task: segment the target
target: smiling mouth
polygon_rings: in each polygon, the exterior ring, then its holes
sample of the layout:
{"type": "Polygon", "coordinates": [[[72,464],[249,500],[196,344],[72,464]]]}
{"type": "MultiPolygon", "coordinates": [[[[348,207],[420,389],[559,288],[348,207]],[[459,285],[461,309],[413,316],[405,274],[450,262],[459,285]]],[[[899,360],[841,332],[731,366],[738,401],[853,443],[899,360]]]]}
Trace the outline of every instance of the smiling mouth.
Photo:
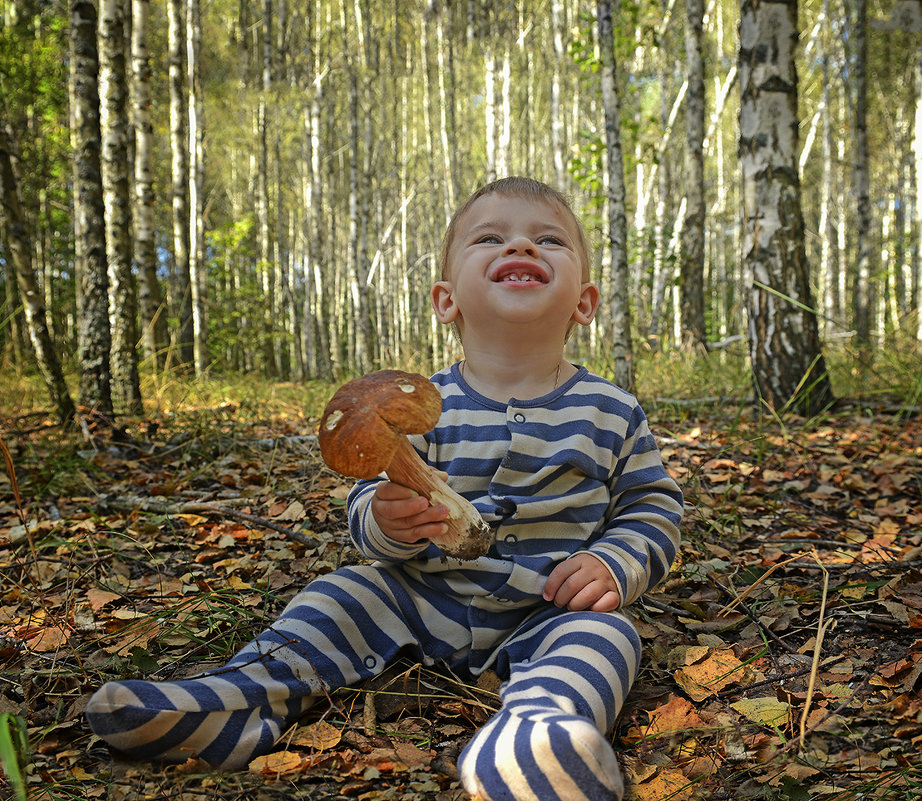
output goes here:
{"type": "Polygon", "coordinates": [[[546,278],[538,271],[522,266],[510,266],[499,271],[496,275],[493,280],[499,283],[546,283],[546,278]]]}

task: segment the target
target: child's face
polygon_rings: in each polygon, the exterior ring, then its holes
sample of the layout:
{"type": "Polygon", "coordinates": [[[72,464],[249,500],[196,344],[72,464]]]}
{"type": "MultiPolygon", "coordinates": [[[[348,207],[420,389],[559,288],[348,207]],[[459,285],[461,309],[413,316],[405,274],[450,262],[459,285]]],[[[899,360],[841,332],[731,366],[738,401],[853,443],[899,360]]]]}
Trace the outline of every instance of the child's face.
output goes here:
{"type": "Polygon", "coordinates": [[[466,330],[494,329],[499,334],[503,323],[540,326],[542,330],[559,328],[563,336],[574,322],[589,324],[598,300],[597,291],[586,279],[586,267],[580,259],[578,224],[566,209],[550,201],[491,193],[478,199],[459,222],[448,257],[449,275],[433,289],[433,300],[440,322],[457,322],[463,337],[466,330]]]}

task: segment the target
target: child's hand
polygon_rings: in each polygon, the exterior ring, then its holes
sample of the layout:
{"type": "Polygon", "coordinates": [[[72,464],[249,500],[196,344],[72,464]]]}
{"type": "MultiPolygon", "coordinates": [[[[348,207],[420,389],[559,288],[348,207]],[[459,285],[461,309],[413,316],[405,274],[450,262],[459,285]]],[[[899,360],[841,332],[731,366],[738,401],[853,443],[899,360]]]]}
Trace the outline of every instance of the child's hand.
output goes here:
{"type": "Polygon", "coordinates": [[[621,602],[620,592],[609,570],[600,560],[586,553],[579,553],[558,564],[551,573],[546,583],[543,594],[544,599],[552,602],[559,607],[566,607],[572,611],[593,611],[604,612],[616,610],[621,602]]]}
{"type": "Polygon", "coordinates": [[[448,510],[442,505],[430,506],[428,500],[407,487],[387,481],[382,481],[377,485],[371,504],[372,514],[384,533],[392,539],[405,543],[414,543],[422,539],[433,538],[445,533],[446,527],[443,521],[448,517],[448,510]]]}

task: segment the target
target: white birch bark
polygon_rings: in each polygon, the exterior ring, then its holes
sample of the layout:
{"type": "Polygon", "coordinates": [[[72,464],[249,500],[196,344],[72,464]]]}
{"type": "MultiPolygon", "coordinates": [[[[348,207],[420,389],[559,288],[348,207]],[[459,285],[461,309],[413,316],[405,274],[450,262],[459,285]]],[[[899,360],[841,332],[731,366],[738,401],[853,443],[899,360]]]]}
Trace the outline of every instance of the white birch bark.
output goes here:
{"type": "Polygon", "coordinates": [[[687,204],[682,236],[680,279],[681,311],[684,345],[693,350],[706,348],[704,266],[705,200],[703,147],[705,135],[705,120],[706,116],[704,70],[702,48],[704,0],[686,0],[686,16],[685,41],[688,88],[686,107],[685,177],[687,204]]]}
{"type": "Polygon", "coordinates": [[[189,201],[188,142],[186,118],[184,55],[185,44],[184,40],[185,20],[183,0],[169,0],[167,5],[169,30],[170,131],[172,191],[172,229],[173,249],[171,306],[178,311],[179,329],[176,335],[180,364],[190,367],[194,365],[194,335],[192,321],[192,304],[189,265],[189,201]]]}
{"type": "Polygon", "coordinates": [[[138,296],[143,352],[154,371],[159,372],[165,364],[168,336],[165,300],[157,273],[156,236],[154,208],[155,198],[153,171],[154,167],[150,56],[148,47],[150,0],[132,0],[132,95],[135,161],[134,159],[134,200],[132,214],[134,229],[134,256],[138,274],[138,296]]]}
{"type": "Polygon", "coordinates": [[[855,54],[850,82],[854,88],[854,155],[853,190],[856,212],[856,231],[858,254],[856,272],[853,285],[853,309],[857,339],[860,346],[868,346],[877,331],[873,330],[874,310],[876,299],[873,277],[875,273],[874,252],[872,237],[872,211],[870,189],[870,159],[868,147],[867,114],[867,0],[855,0],[855,54]]]}
{"type": "Polygon", "coordinates": [[[104,210],[100,158],[101,142],[99,111],[97,28],[98,19],[95,4],[90,0],[71,0],[69,29],[71,138],[73,153],[73,188],[75,259],[78,295],[78,360],[80,368],[79,397],[81,405],[108,415],[112,413],[110,360],[111,336],[108,318],[108,276],[106,259],[104,210]]]}
{"type": "Polygon", "coordinates": [[[615,383],[630,392],[633,387],[633,353],[631,339],[631,315],[627,253],[626,200],[620,130],[620,106],[617,89],[611,2],[599,0],[596,7],[601,70],[602,97],[605,126],[605,147],[607,159],[607,246],[611,254],[611,282],[610,297],[611,319],[611,340],[615,383]]]}
{"type": "Polygon", "coordinates": [[[550,107],[551,144],[554,186],[562,192],[567,185],[564,114],[561,102],[561,71],[566,56],[564,46],[564,7],[563,0],[551,0],[551,31],[553,46],[553,61],[551,74],[550,107]]]}
{"type": "Polygon", "coordinates": [[[99,25],[100,59],[99,85],[100,91],[100,118],[102,137],[101,160],[105,214],[106,249],[109,277],[109,312],[112,340],[110,356],[113,397],[132,415],[143,411],[138,367],[136,314],[137,298],[133,272],[129,182],[130,166],[128,155],[129,130],[125,24],[126,0],[104,0],[100,5],[99,25]]]}
{"type": "Polygon", "coordinates": [[[817,323],[809,283],[797,161],[798,148],[797,83],[794,52],[798,38],[796,3],[743,0],[741,6],[739,64],[741,95],[739,120],[742,217],[742,254],[749,280],[749,354],[759,401],[778,414],[787,409],[809,416],[825,408],[834,399],[819,342],[817,323]]]}
{"type": "Polygon", "coordinates": [[[206,310],[207,286],[207,272],[205,262],[203,204],[204,168],[204,103],[200,63],[201,39],[201,23],[200,0],[186,0],[186,65],[188,92],[189,203],[189,263],[193,334],[194,369],[196,376],[202,376],[210,363],[207,341],[208,336],[206,310]]]}
{"type": "Polygon", "coordinates": [[[913,237],[911,276],[912,291],[916,320],[916,338],[922,341],[922,274],[922,213],[922,53],[916,53],[914,72],[915,82],[915,109],[913,131],[914,172],[913,237]]]}
{"type": "Polygon", "coordinates": [[[498,167],[497,140],[496,82],[496,58],[491,48],[488,44],[484,60],[485,86],[484,112],[485,116],[485,142],[486,176],[487,183],[496,180],[498,167]]]}

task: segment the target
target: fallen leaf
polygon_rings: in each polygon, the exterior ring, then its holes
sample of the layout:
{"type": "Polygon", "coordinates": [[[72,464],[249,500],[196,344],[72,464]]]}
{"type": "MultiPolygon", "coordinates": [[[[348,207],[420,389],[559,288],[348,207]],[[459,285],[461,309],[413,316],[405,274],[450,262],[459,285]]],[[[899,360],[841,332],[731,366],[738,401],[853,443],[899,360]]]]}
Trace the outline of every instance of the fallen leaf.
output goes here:
{"type": "Polygon", "coordinates": [[[674,674],[675,679],[695,701],[701,701],[730,685],[743,679],[742,664],[732,651],[728,649],[716,650],[706,649],[711,651],[704,660],[678,669],[674,674]]]}
{"type": "Polygon", "coordinates": [[[285,750],[258,757],[250,762],[248,766],[248,772],[269,776],[276,776],[301,772],[305,762],[304,758],[299,753],[285,750]]]}
{"type": "Polygon", "coordinates": [[[310,748],[313,752],[321,752],[338,745],[342,737],[342,733],[340,729],[325,721],[316,722],[297,729],[289,744],[310,748]]]}
{"type": "Polygon", "coordinates": [[[790,705],[772,696],[766,696],[755,698],[748,698],[735,702],[731,706],[750,720],[758,724],[775,728],[779,728],[787,724],[790,712],[790,705]]]}
{"type": "Polygon", "coordinates": [[[102,607],[111,602],[122,598],[122,595],[97,588],[93,588],[88,590],[86,594],[87,601],[94,612],[99,611],[102,607]]]}

